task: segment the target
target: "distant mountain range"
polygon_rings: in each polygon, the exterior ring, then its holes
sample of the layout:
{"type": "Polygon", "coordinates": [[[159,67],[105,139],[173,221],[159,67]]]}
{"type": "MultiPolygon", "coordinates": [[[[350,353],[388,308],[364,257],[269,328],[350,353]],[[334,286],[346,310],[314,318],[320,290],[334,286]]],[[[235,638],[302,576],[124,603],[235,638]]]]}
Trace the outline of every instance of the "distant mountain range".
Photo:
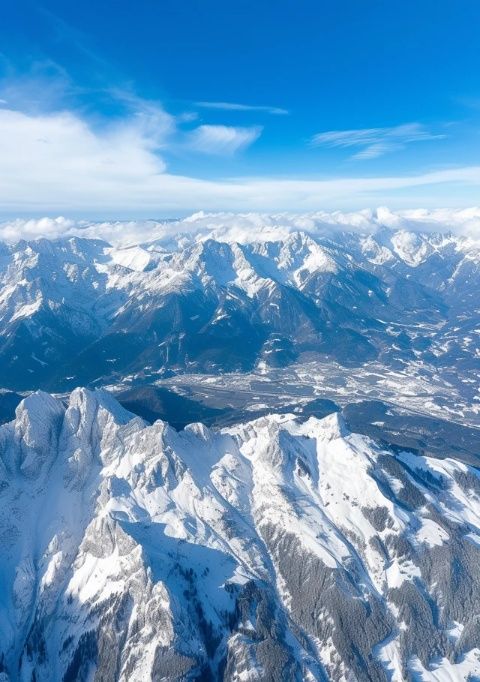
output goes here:
{"type": "Polygon", "coordinates": [[[340,231],[329,237],[271,227],[237,241],[234,233],[204,230],[196,234],[170,234],[156,240],[120,248],[100,240],[71,237],[0,244],[0,387],[16,390],[45,389],[59,391],[82,385],[118,384],[126,381],[145,382],[183,372],[216,373],[278,367],[313,359],[332,360],[348,368],[374,359],[388,368],[426,362],[440,371],[454,367],[459,374],[479,363],[480,283],[480,243],[466,237],[380,228],[371,235],[340,231]]]}

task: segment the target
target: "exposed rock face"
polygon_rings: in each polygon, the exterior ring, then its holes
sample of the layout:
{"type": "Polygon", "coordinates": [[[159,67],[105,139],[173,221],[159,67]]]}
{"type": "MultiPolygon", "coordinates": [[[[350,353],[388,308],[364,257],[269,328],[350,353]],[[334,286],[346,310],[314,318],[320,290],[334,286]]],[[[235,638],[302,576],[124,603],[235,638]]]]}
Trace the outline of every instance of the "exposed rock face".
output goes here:
{"type": "Polygon", "coordinates": [[[480,675],[478,614],[480,607],[480,484],[477,470],[455,461],[387,451],[366,437],[349,433],[338,414],[300,423],[290,415],[272,416],[215,432],[197,423],[178,433],[162,421],[151,426],[127,412],[105,393],[76,389],[67,407],[46,393],[33,394],[18,407],[15,421],[0,427],[0,679],[12,682],[188,680],[336,680],[473,679],[480,675]]]}
{"type": "Polygon", "coordinates": [[[328,359],[349,367],[375,360],[390,368],[403,363],[427,363],[439,369],[467,371],[478,364],[478,289],[480,285],[480,250],[478,242],[446,234],[417,234],[383,229],[369,236],[345,232],[329,238],[298,231],[288,234],[274,230],[242,244],[230,238],[184,235],[122,249],[114,248],[104,241],[74,237],[49,241],[45,239],[0,246],[0,358],[3,389],[29,390],[41,387],[56,391],[97,382],[122,381],[126,376],[149,379],[171,372],[248,371],[257,368],[283,367],[305,357],[328,359]]]}

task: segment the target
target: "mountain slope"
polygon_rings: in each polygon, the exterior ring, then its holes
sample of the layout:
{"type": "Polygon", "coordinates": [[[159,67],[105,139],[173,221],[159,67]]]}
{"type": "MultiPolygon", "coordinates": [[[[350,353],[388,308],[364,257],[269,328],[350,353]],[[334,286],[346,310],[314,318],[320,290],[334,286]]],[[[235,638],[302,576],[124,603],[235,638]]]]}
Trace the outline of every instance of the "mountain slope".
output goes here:
{"type": "Polygon", "coordinates": [[[345,680],[462,679],[480,675],[478,614],[480,605],[480,483],[477,470],[450,459],[441,460],[388,451],[367,437],[349,433],[338,414],[301,423],[290,415],[270,416],[215,432],[197,423],[177,432],[162,421],[149,426],[123,409],[105,393],[75,389],[66,406],[46,393],[34,393],[19,405],[15,421],[0,427],[0,533],[3,551],[0,560],[0,657],[3,681],[82,680],[345,680]]]}
{"type": "Polygon", "coordinates": [[[420,234],[382,229],[369,235],[347,232],[328,237],[297,231],[289,234],[271,229],[267,237],[241,242],[202,234],[177,236],[119,249],[103,241],[74,237],[49,241],[45,239],[0,246],[0,361],[2,365],[1,387],[22,391],[42,387],[57,391],[80,385],[118,383],[129,377],[133,380],[154,380],[174,372],[225,372],[284,366],[313,357],[355,367],[374,359],[390,368],[421,362],[442,370],[455,366],[461,374],[478,366],[480,311],[475,294],[480,284],[480,248],[470,239],[439,234],[420,234]]]}

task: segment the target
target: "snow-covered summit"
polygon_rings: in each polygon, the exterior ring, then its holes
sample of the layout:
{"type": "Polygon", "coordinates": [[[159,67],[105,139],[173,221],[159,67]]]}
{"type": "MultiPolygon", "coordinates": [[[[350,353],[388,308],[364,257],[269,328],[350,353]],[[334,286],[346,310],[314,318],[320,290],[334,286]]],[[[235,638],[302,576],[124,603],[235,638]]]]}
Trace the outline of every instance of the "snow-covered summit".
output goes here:
{"type": "Polygon", "coordinates": [[[236,216],[240,224],[265,226],[242,240],[206,227],[205,216],[199,218],[199,230],[181,234],[168,223],[163,236],[126,247],[77,236],[27,241],[3,246],[0,257],[0,360],[5,374],[1,385],[16,390],[42,387],[62,390],[80,384],[120,381],[125,375],[157,377],[168,371],[245,371],[257,367],[284,366],[307,354],[349,365],[377,359],[382,363],[424,361],[446,367],[475,360],[479,311],[475,295],[480,283],[480,249],[474,239],[451,234],[410,232],[400,219],[369,234],[346,229],[334,234],[314,229],[304,216],[283,230],[272,216],[265,222],[250,216],[236,216]],[[394,342],[401,333],[402,344],[394,342]]]}
{"type": "Polygon", "coordinates": [[[163,421],[150,425],[125,411],[107,393],[77,389],[66,403],[38,392],[20,405],[15,421],[0,427],[0,586],[0,659],[4,681],[108,679],[126,681],[154,679],[295,680],[463,680],[480,675],[478,627],[480,538],[480,484],[477,470],[450,459],[441,460],[405,452],[395,453],[365,437],[349,433],[339,414],[301,422],[292,415],[273,415],[217,431],[195,423],[179,433],[163,421]],[[25,469],[25,451],[31,462],[25,469]]]}

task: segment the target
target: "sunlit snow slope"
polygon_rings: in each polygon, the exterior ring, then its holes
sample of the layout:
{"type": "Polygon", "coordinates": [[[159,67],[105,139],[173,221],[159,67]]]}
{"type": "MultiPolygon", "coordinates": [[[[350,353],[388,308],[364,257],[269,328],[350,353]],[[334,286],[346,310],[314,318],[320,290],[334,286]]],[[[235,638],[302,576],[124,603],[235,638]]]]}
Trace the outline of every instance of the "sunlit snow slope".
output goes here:
{"type": "Polygon", "coordinates": [[[251,232],[250,241],[238,241],[238,230],[219,234],[218,230],[172,235],[121,249],[101,240],[72,237],[0,245],[0,387],[12,390],[69,390],[78,385],[94,386],[132,381],[155,381],[171,373],[250,371],[282,367],[315,359],[351,367],[374,361],[387,368],[408,367],[416,363],[442,373],[454,369],[463,377],[479,368],[479,332],[480,242],[446,233],[420,233],[380,228],[372,235],[348,231],[324,236],[300,230],[289,232],[273,227],[251,232]]]}
{"type": "Polygon", "coordinates": [[[480,676],[480,482],[477,471],[457,462],[388,451],[366,437],[348,433],[338,413],[301,423],[292,416],[270,416],[217,432],[195,423],[179,433],[160,420],[151,426],[127,412],[105,393],[76,389],[66,406],[46,393],[34,393],[18,407],[15,421],[0,427],[0,680],[29,682],[88,680],[136,681],[155,680],[385,680],[464,680],[480,676]]]}

